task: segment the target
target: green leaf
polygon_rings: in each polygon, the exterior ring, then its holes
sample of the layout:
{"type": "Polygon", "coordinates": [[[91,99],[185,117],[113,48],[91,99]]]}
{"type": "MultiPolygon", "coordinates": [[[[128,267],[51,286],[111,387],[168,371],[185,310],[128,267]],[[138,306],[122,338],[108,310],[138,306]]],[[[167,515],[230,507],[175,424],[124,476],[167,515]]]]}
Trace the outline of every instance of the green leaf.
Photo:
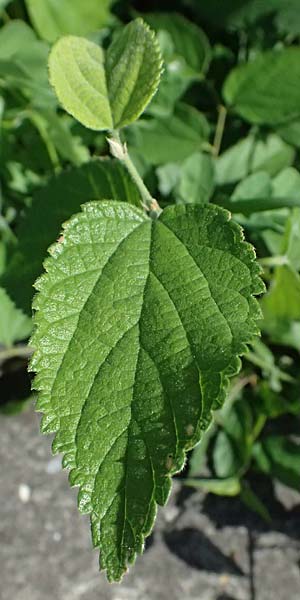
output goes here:
{"type": "Polygon", "coordinates": [[[27,9],[31,20],[40,37],[50,42],[54,42],[59,36],[66,34],[83,35],[100,28],[107,24],[110,15],[109,10],[112,0],[73,0],[42,0],[25,0],[27,9]]]}
{"type": "Polygon", "coordinates": [[[145,20],[154,31],[164,31],[168,33],[173,43],[173,60],[179,57],[184,60],[187,67],[196,74],[205,73],[208,69],[211,56],[211,52],[209,42],[204,32],[196,25],[187,19],[183,15],[176,13],[163,13],[155,13],[143,15],[145,20]]]}
{"type": "Polygon", "coordinates": [[[34,300],[36,331],[31,343],[36,350],[30,369],[37,372],[35,387],[39,392],[38,409],[43,412],[42,431],[56,433],[53,450],[64,453],[63,466],[71,468],[70,485],[80,485],[79,509],[90,514],[94,545],[100,548],[100,565],[107,570],[109,580],[119,580],[129,564],[133,563],[153,525],[157,504],[165,504],[171,485],[170,476],[183,467],[186,451],[192,448],[211,419],[211,409],[223,399],[227,378],[239,368],[238,354],[245,352],[247,342],[259,332],[255,320],[261,316],[253,294],[261,293],[263,287],[252,247],[244,242],[241,230],[222,209],[209,205],[202,207],[193,205],[168,207],[155,222],[138,209],[124,203],[96,202],[84,205],[82,213],[73,217],[65,227],[64,241],[51,248],[51,257],[45,263],[46,273],[35,283],[39,293],[34,300]]]}
{"type": "Polygon", "coordinates": [[[210,199],[214,189],[214,167],[211,155],[198,152],[187,158],[182,165],[178,187],[178,193],[183,202],[188,203],[206,204],[210,199]]]}
{"type": "Polygon", "coordinates": [[[275,134],[270,134],[264,139],[258,139],[252,134],[241,140],[220,155],[216,162],[216,170],[217,184],[222,185],[232,183],[244,178],[253,172],[262,171],[267,172],[270,176],[274,176],[279,173],[282,169],[291,165],[294,159],[295,153],[293,148],[285,143],[280,137],[275,134]]]}
{"type": "Polygon", "coordinates": [[[298,36],[300,33],[300,25],[299,4],[298,0],[273,0],[278,6],[278,12],[276,16],[275,21],[279,31],[287,34],[290,36],[298,36]]]}
{"type": "MultiPolygon", "coordinates": [[[[243,200],[258,199],[266,199],[271,197],[272,193],[272,181],[270,176],[267,172],[263,171],[257,171],[259,172],[253,173],[241,181],[236,187],[231,197],[231,201],[234,202],[243,200]]],[[[256,203],[253,202],[253,212],[255,212],[256,203]]],[[[259,201],[257,204],[259,205],[259,201]]]]}
{"type": "Polygon", "coordinates": [[[26,98],[30,99],[32,105],[45,107],[56,106],[56,100],[48,82],[47,71],[47,61],[49,49],[47,44],[37,39],[33,31],[24,21],[12,20],[5,25],[0,31],[0,77],[5,79],[6,85],[10,88],[16,89],[22,92],[26,98]]]}
{"type": "Polygon", "coordinates": [[[39,113],[40,117],[44,118],[46,130],[51,141],[54,145],[58,153],[66,160],[75,166],[79,166],[90,159],[90,154],[88,148],[83,143],[80,137],[73,135],[71,128],[74,123],[73,119],[67,115],[59,116],[53,111],[39,109],[39,113]]]}
{"type": "Polygon", "coordinates": [[[176,163],[167,163],[156,169],[156,174],[158,178],[158,186],[160,193],[164,196],[168,196],[176,187],[180,179],[181,173],[181,166],[176,163]]]}
{"type": "Polygon", "coordinates": [[[189,458],[188,465],[188,478],[192,479],[199,476],[203,474],[204,467],[205,467],[208,449],[210,441],[212,437],[215,432],[215,425],[213,422],[210,427],[203,433],[200,443],[195,447],[189,458]]]}
{"type": "Polygon", "coordinates": [[[259,515],[264,520],[269,524],[272,520],[269,512],[267,508],[260,498],[258,497],[247,482],[243,480],[241,488],[240,497],[246,506],[259,515]]]}
{"type": "Polygon", "coordinates": [[[300,274],[299,276],[300,264],[299,250],[300,244],[300,208],[295,208],[292,213],[287,223],[282,246],[283,265],[277,267],[269,290],[262,302],[263,311],[265,320],[264,325],[266,329],[271,330],[275,327],[280,326],[280,322],[296,321],[300,321],[300,274]]]}
{"type": "MultiPolygon", "coordinates": [[[[223,28],[234,29],[244,29],[261,17],[272,13],[277,6],[278,2],[282,2],[282,0],[268,0],[268,2],[263,2],[260,0],[210,0],[210,2],[200,2],[197,0],[185,0],[188,4],[193,6],[201,18],[207,20],[217,26],[223,28]]],[[[285,2],[290,0],[283,0],[285,2]]]]}
{"type": "Polygon", "coordinates": [[[13,346],[15,342],[19,342],[28,338],[32,330],[32,320],[15,307],[13,303],[8,296],[6,292],[3,288],[0,288],[0,344],[9,347],[13,346]]]}
{"type": "Polygon", "coordinates": [[[231,72],[224,84],[223,93],[226,103],[245,119],[256,124],[268,124],[272,126],[290,121],[300,116],[300,92],[298,84],[300,73],[300,47],[291,47],[285,49],[268,51],[258,56],[253,61],[238,67],[231,72]]]}
{"type": "Polygon", "coordinates": [[[278,319],[285,320],[300,320],[300,276],[296,273],[288,266],[286,265],[278,268],[275,275],[269,292],[264,299],[262,304],[264,313],[265,319],[270,320],[278,319]]]}
{"type": "Polygon", "coordinates": [[[209,125],[204,115],[191,106],[184,104],[179,104],[172,116],[166,118],[144,119],[133,125],[128,132],[129,148],[139,151],[141,155],[149,164],[156,165],[160,165],[172,162],[182,162],[191,155],[201,150],[209,135],[209,125]]]}
{"type": "Polygon", "coordinates": [[[216,495],[225,496],[229,496],[229,497],[238,495],[241,491],[241,487],[239,479],[235,477],[230,477],[225,479],[211,478],[198,478],[200,479],[192,478],[188,478],[184,480],[184,485],[195,488],[199,488],[208,493],[212,493],[216,495]]]}
{"type": "Polygon", "coordinates": [[[181,15],[176,13],[154,13],[142,15],[147,22],[157,33],[164,61],[164,71],[158,93],[148,109],[148,113],[156,116],[163,117],[170,115],[173,111],[176,103],[183,95],[192,82],[202,79],[209,65],[211,54],[210,46],[207,37],[201,29],[181,15]]]}
{"type": "Polygon", "coordinates": [[[34,292],[33,287],[34,282],[41,272],[44,258],[48,248],[53,241],[59,237],[61,230],[61,224],[79,210],[83,203],[88,200],[99,200],[108,198],[140,205],[140,196],[134,184],[126,171],[119,162],[115,161],[98,159],[80,167],[71,169],[55,177],[40,191],[34,197],[31,207],[26,211],[25,216],[17,231],[18,244],[11,254],[6,271],[2,279],[2,283],[16,304],[26,312],[31,314],[31,303],[34,292]]]}
{"type": "Polygon", "coordinates": [[[211,156],[202,152],[196,152],[190,156],[180,165],[176,163],[168,163],[158,168],[156,171],[159,181],[158,185],[161,193],[166,196],[173,192],[176,202],[181,203],[189,203],[206,204],[211,199],[215,184],[215,178],[214,163],[211,156]]]}
{"type": "Polygon", "coordinates": [[[49,58],[50,81],[55,90],[60,102],[67,111],[86,127],[95,130],[104,130],[119,129],[135,121],[144,110],[157,90],[161,76],[162,60],[158,44],[153,33],[141,19],[137,19],[125,27],[112,43],[106,53],[96,44],[85,39],[72,36],[63,37],[54,45],[49,58]]]}
{"type": "Polygon", "coordinates": [[[265,473],[277,479],[286,485],[300,491],[300,444],[290,440],[285,436],[270,435],[261,442],[256,444],[253,449],[253,455],[260,469],[265,473]]]}
{"type": "Polygon", "coordinates": [[[238,471],[240,467],[240,462],[237,456],[232,442],[230,438],[225,431],[220,430],[217,435],[213,450],[213,461],[214,471],[218,478],[230,478],[235,475],[238,471]]]}
{"type": "Polygon", "coordinates": [[[107,130],[113,128],[113,121],[108,96],[106,77],[104,62],[104,52],[100,47],[86,39],[73,36],[62,37],[53,47],[49,59],[49,69],[50,81],[60,102],[66,111],[88,128],[95,130],[107,130]]]}

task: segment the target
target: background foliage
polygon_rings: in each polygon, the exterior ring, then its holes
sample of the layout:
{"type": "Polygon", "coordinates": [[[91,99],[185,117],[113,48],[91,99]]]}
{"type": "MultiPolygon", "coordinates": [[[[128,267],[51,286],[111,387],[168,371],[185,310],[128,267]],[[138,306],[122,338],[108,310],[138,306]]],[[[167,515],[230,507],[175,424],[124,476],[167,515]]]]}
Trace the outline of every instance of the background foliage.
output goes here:
{"type": "Polygon", "coordinates": [[[261,302],[264,317],[261,325],[263,334],[244,358],[242,371],[234,381],[224,408],[216,414],[215,422],[192,455],[183,475],[183,483],[218,494],[238,495],[265,519],[270,519],[269,510],[260,497],[260,481],[266,477],[300,490],[300,432],[299,373],[300,329],[300,86],[300,21],[298,0],[274,0],[264,3],[256,0],[211,0],[208,4],[192,0],[169,2],[121,2],[87,0],[83,3],[64,0],[2,1],[0,40],[1,195],[0,200],[0,334],[2,370],[1,410],[7,413],[18,409],[29,394],[29,385],[23,373],[28,351],[25,344],[31,329],[31,305],[34,281],[41,271],[47,248],[60,235],[61,223],[77,211],[83,202],[109,197],[119,200],[138,198],[131,181],[120,165],[106,158],[108,149],[105,136],[86,130],[60,109],[48,82],[47,61],[50,45],[60,34],[86,35],[90,40],[108,45],[116,31],[120,31],[123,23],[140,14],[157,33],[165,64],[161,87],[141,119],[125,129],[130,153],[151,191],[162,205],[212,202],[231,210],[236,221],[244,227],[247,238],[256,246],[268,292],[261,302]]]}

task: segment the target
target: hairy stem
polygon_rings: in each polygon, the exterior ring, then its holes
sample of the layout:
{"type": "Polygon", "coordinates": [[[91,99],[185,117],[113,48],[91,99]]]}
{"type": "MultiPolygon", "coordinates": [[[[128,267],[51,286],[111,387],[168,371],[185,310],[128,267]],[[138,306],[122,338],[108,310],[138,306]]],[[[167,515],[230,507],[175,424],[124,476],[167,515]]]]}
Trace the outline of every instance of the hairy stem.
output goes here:
{"type": "Polygon", "coordinates": [[[137,187],[141,195],[143,208],[148,212],[150,212],[153,217],[158,217],[161,212],[158,202],[153,198],[145,185],[132,160],[131,159],[127,149],[126,144],[122,144],[120,137],[119,132],[114,130],[108,139],[112,155],[123,163],[137,187]]]}

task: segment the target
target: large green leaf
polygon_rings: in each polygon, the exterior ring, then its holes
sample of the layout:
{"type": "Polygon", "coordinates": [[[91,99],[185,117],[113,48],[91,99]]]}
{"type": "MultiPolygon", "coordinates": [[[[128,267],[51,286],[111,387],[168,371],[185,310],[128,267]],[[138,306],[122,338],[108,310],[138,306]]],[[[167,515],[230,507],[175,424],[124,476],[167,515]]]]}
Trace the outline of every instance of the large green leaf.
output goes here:
{"type": "Polygon", "coordinates": [[[46,272],[35,285],[39,292],[34,302],[36,331],[31,343],[36,350],[30,368],[37,373],[34,387],[39,391],[38,410],[43,412],[42,431],[57,432],[52,450],[64,453],[63,465],[71,469],[70,484],[80,486],[78,501],[80,510],[91,514],[93,541],[100,550],[100,566],[107,570],[109,580],[119,580],[129,564],[133,563],[153,525],[157,504],[165,504],[170,491],[170,476],[183,467],[186,450],[192,448],[211,419],[211,410],[224,400],[227,378],[239,369],[238,355],[245,351],[247,342],[258,333],[256,321],[260,314],[254,295],[263,290],[253,248],[244,242],[240,227],[229,220],[229,213],[213,206],[173,206],[163,211],[158,220],[152,220],[140,210],[124,203],[95,202],[84,205],[82,213],[73,217],[65,227],[64,240],[50,249],[51,256],[45,263],[46,272]]]}
{"type": "Polygon", "coordinates": [[[33,286],[35,279],[40,275],[44,258],[50,244],[60,236],[61,224],[79,210],[81,205],[88,200],[97,200],[108,198],[140,205],[140,197],[138,192],[127,172],[118,161],[106,160],[95,160],[78,168],[71,169],[52,179],[49,184],[35,195],[32,205],[26,212],[24,218],[17,231],[18,243],[11,256],[5,273],[2,279],[2,283],[18,306],[27,312],[31,313],[31,303],[34,291],[33,286]]]}
{"type": "Polygon", "coordinates": [[[84,35],[90,32],[100,28],[108,22],[109,18],[109,8],[113,0],[70,0],[42,0],[26,0],[26,4],[30,18],[34,26],[41,37],[50,42],[54,41],[60,36],[64,34],[84,35]]]}
{"type": "Polygon", "coordinates": [[[72,36],[63,37],[54,45],[49,58],[50,80],[63,107],[80,122],[87,127],[94,130],[108,130],[121,128],[136,120],[144,110],[157,90],[161,76],[162,60],[158,44],[153,33],[141,19],[137,19],[125,27],[112,43],[106,53],[97,45],[85,39],[72,36]]]}
{"type": "Polygon", "coordinates": [[[274,125],[284,123],[300,116],[300,92],[298,83],[300,75],[300,47],[291,47],[281,50],[265,52],[252,61],[233,70],[225,82],[223,93],[227,103],[244,118],[252,123],[274,125]]]}

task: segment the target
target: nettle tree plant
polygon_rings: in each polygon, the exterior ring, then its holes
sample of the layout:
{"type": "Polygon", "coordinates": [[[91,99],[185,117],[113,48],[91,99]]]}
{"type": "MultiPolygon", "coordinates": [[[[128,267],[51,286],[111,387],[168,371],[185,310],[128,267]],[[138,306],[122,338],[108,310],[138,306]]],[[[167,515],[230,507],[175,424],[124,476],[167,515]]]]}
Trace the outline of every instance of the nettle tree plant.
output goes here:
{"type": "Polygon", "coordinates": [[[87,196],[81,210],[63,225],[63,232],[44,264],[46,272],[36,282],[37,295],[34,300],[35,331],[30,344],[35,350],[30,369],[36,373],[34,387],[38,392],[37,409],[43,413],[42,432],[56,434],[52,450],[63,453],[63,466],[70,469],[70,485],[80,487],[78,502],[80,511],[91,515],[93,545],[100,548],[100,567],[106,570],[109,581],[118,581],[143,547],[145,538],[151,533],[158,505],[164,505],[169,497],[172,476],[183,468],[187,451],[195,446],[211,422],[212,411],[223,404],[229,380],[240,368],[239,356],[246,351],[246,344],[259,334],[257,322],[261,315],[255,296],[264,290],[253,247],[244,241],[241,227],[231,219],[227,211],[211,204],[172,205],[162,210],[146,188],[127,150],[122,130],[139,118],[158,88],[162,70],[162,58],[154,34],[140,18],[125,27],[106,51],[87,39],[70,36],[61,38],[53,47],[49,61],[50,80],[62,107],[82,124],[96,132],[106,131],[112,155],[127,169],[131,177],[120,176],[119,166],[112,168],[110,162],[104,162],[102,167],[116,192],[114,198],[90,202],[87,196]]]}

